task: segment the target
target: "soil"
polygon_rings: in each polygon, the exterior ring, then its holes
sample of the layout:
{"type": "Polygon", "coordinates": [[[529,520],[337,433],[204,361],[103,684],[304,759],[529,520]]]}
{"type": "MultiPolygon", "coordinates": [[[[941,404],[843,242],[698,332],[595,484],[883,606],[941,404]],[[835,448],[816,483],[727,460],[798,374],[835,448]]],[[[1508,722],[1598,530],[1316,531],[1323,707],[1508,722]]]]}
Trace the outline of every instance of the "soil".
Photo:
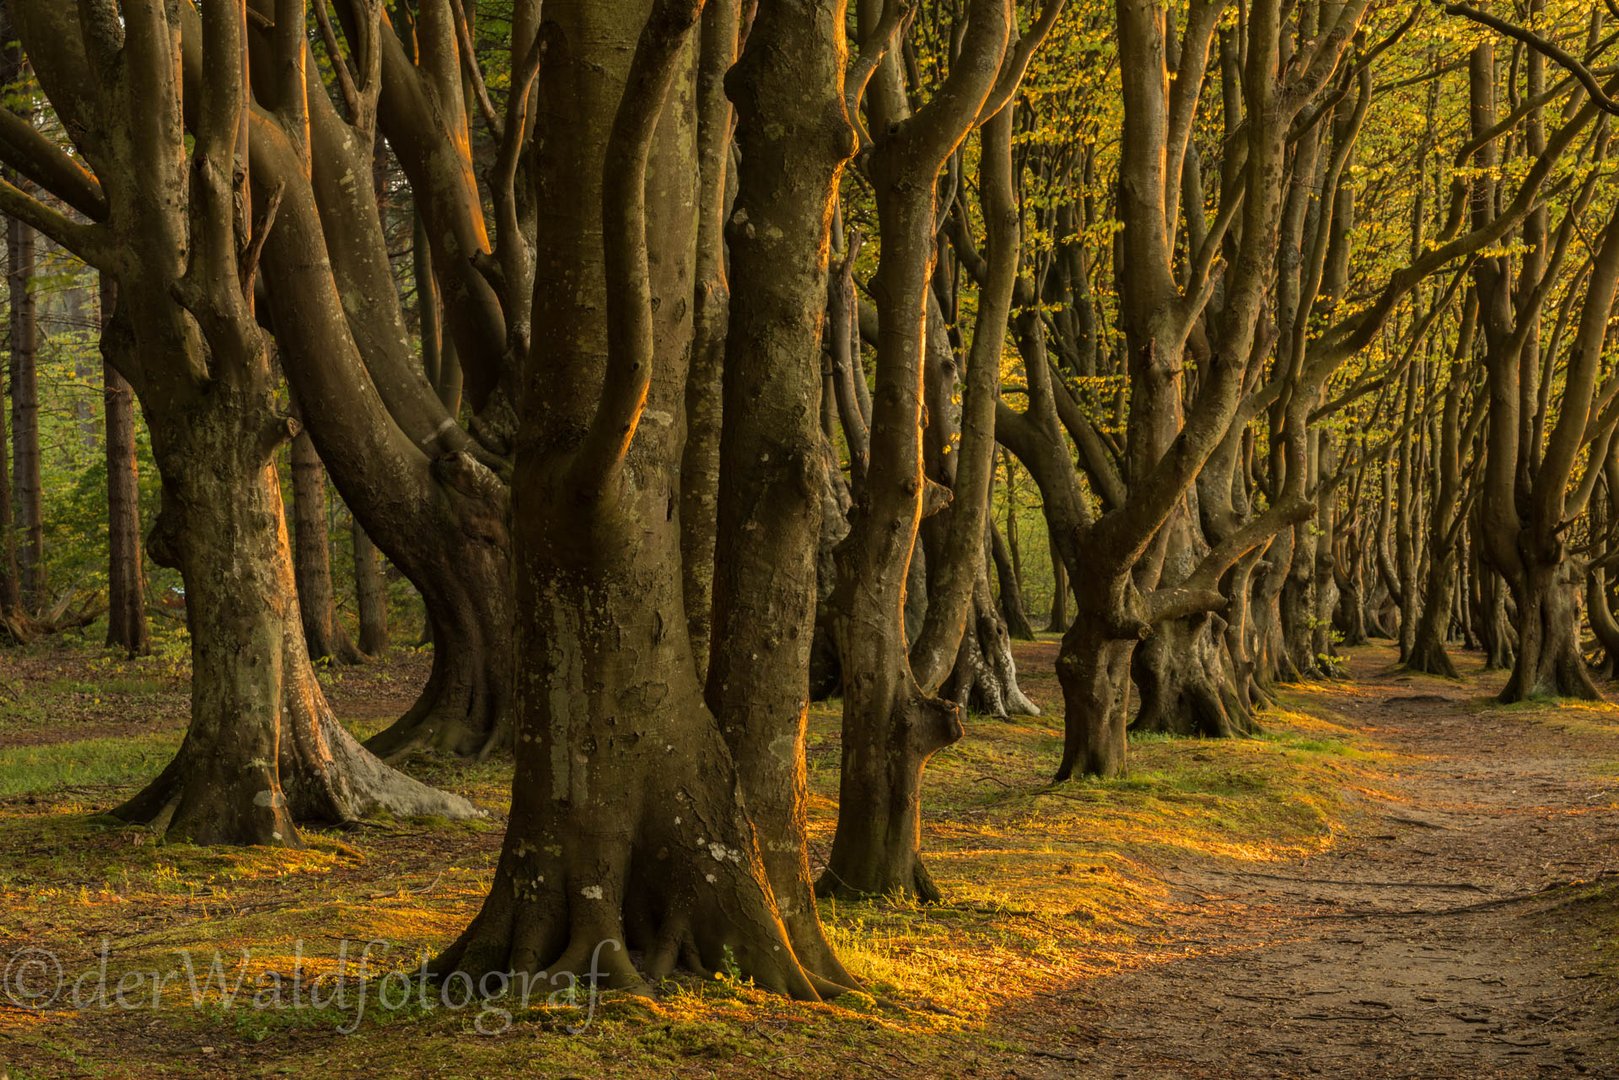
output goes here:
{"type": "Polygon", "coordinates": [[[1460,1077],[1619,1076],[1619,1012],[1602,954],[1614,956],[1612,879],[1619,875],[1619,780],[1611,709],[1582,724],[1578,710],[1507,709],[1490,700],[1506,676],[1483,672],[1476,656],[1456,654],[1463,681],[1451,682],[1399,672],[1390,649],[1355,650],[1348,683],[1312,687],[1311,696],[1398,757],[1387,792],[1369,793],[1359,826],[1325,854],[1248,872],[1189,864],[1159,867],[1186,908],[1151,952],[1004,1016],[1005,1035],[1035,1049],[1009,1070],[1017,1076],[1220,1077],[1460,1077]]]}

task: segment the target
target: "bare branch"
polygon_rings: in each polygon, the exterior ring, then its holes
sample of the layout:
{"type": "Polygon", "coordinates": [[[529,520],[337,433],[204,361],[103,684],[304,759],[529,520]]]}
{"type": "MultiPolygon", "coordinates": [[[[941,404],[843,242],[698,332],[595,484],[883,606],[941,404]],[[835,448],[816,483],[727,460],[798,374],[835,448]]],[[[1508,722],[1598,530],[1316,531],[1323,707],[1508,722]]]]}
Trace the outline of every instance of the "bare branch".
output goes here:
{"type": "Polygon", "coordinates": [[[916,10],[916,0],[886,0],[883,10],[876,27],[860,44],[856,60],[850,65],[845,84],[846,109],[862,148],[870,147],[872,140],[860,118],[861,106],[867,86],[893,43],[916,10]]]}
{"type": "Polygon", "coordinates": [[[470,22],[466,16],[462,0],[451,0],[456,32],[462,64],[472,86],[477,104],[491,136],[498,142],[504,139],[501,123],[489,94],[476,54],[470,22]]]}
{"type": "Polygon", "coordinates": [[[1448,15],[1463,17],[1488,27],[1531,48],[1557,63],[1579,80],[1595,104],[1605,112],[1619,117],[1619,103],[1608,96],[1596,77],[1585,64],[1568,52],[1540,35],[1493,15],[1464,4],[1446,3],[1445,10],[1448,15]]]}

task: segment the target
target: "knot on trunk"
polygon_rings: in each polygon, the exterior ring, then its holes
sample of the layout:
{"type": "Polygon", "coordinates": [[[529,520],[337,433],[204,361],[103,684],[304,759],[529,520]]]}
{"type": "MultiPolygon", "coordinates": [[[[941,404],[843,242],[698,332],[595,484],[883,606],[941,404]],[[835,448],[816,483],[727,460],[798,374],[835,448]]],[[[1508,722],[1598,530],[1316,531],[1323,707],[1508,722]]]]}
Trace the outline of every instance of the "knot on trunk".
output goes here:
{"type": "Polygon", "coordinates": [[[913,748],[923,759],[961,740],[965,735],[961,705],[943,698],[919,695],[903,707],[905,724],[913,748]]]}
{"type": "Polygon", "coordinates": [[[278,415],[271,418],[261,429],[257,438],[257,449],[263,460],[268,461],[280,446],[295,439],[302,431],[302,424],[296,417],[289,415],[278,415]]]}

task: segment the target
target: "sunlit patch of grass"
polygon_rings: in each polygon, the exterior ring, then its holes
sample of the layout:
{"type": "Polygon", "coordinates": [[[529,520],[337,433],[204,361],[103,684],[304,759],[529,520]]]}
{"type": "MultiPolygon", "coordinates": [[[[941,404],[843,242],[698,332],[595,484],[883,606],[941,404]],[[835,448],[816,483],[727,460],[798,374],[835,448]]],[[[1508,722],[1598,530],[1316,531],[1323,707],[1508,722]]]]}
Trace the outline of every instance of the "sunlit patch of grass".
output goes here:
{"type": "Polygon", "coordinates": [[[121,738],[99,738],[39,745],[0,747],[0,798],[22,795],[52,793],[74,788],[123,786],[136,783],[155,774],[172,756],[181,741],[178,733],[159,733],[145,736],[121,738]]]}
{"type": "MultiPolygon", "coordinates": [[[[968,738],[936,756],[927,773],[924,859],[946,895],[944,904],[924,907],[899,902],[827,903],[821,909],[831,937],[848,967],[880,994],[968,1018],[984,1017],[999,1003],[1073,974],[1087,962],[1153,934],[1174,902],[1156,867],[1192,858],[1264,862],[1320,853],[1332,845],[1348,816],[1347,789],[1369,787],[1387,753],[1325,711],[1291,706],[1266,711],[1260,738],[1193,741],[1154,735],[1131,737],[1129,774],[1119,779],[1049,783],[1062,741],[1051,719],[968,719],[968,738]]],[[[811,719],[811,783],[822,798],[813,800],[812,838],[822,852],[830,842],[836,777],[837,711],[821,706],[811,719]]]]}
{"type": "MultiPolygon", "coordinates": [[[[552,1003],[513,1004],[510,1029],[480,1038],[476,1010],[371,1009],[354,1039],[337,1034],[354,1014],[309,1004],[268,1013],[223,1006],[216,994],[198,1006],[185,985],[167,987],[162,1011],[56,1018],[13,1041],[30,1048],[25,1068],[119,1075],[164,1069],[180,1075],[218,1069],[223,1054],[243,1055],[243,1074],[267,1069],[417,1076],[437,1069],[451,1074],[646,1075],[723,1069],[761,1075],[824,1076],[830,1071],[954,1075],[996,1038],[984,1025],[1000,1007],[1100,970],[1142,961],[1186,903],[1164,879],[1171,866],[1266,863],[1329,849],[1352,815],[1352,792],[1375,792],[1390,755],[1338,720],[1311,690],[1262,715],[1262,735],[1237,741],[1133,737],[1128,776],[1050,784],[1061,746],[1060,715],[1011,720],[969,716],[967,739],[936,756],[926,775],[924,857],[946,900],[934,906],[891,900],[822,903],[828,938],[867,991],[817,1005],[793,1004],[732,976],[671,979],[652,1002],[613,994],[601,1000],[585,1034],[570,1035],[578,1011],[552,1003]]],[[[102,937],[115,943],[111,971],[174,970],[186,951],[205,967],[215,951],[253,982],[272,973],[324,976],[411,970],[446,946],[477,913],[492,883],[501,823],[381,822],[339,834],[309,831],[307,848],[230,850],[159,844],[148,831],[88,819],[160,769],[178,741],[113,739],[89,755],[78,749],[101,740],[0,751],[0,786],[12,781],[25,760],[44,805],[0,804],[0,954],[34,941],[52,943],[69,967],[91,965],[102,937]],[[81,758],[98,763],[61,782],[42,770],[81,758]],[[61,797],[61,783],[82,785],[84,797],[61,797]]],[[[837,702],[812,708],[809,758],[811,863],[823,863],[835,823],[839,751],[837,702]]],[[[406,763],[412,773],[503,812],[510,793],[510,759],[472,765],[426,756],[406,763]]],[[[366,735],[388,722],[380,717],[351,724],[366,735]]]]}
{"type": "MultiPolygon", "coordinates": [[[[1543,723],[1582,737],[1606,740],[1619,739],[1619,705],[1605,701],[1586,701],[1574,699],[1534,699],[1508,704],[1501,704],[1490,698],[1481,707],[1527,723],[1543,723]]],[[[1593,762],[1602,771],[1614,771],[1601,768],[1601,762],[1593,762]]]]}

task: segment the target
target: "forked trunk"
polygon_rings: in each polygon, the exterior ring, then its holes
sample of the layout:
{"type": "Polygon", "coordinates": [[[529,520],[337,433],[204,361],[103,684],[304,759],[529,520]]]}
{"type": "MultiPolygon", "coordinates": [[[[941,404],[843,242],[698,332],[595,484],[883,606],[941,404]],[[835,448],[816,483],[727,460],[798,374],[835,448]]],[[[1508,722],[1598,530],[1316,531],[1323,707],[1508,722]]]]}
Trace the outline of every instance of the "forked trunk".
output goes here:
{"type": "Polygon", "coordinates": [[[710,973],[738,966],[764,987],[802,997],[817,996],[795,957],[774,904],[731,756],[697,683],[685,625],[677,524],[651,509],[666,504],[671,469],[621,513],[607,508],[583,515],[572,496],[525,489],[521,461],[513,511],[518,552],[518,638],[524,658],[515,693],[518,751],[511,818],[491,892],[474,922],[435,963],[436,970],[465,972],[476,980],[489,972],[589,972],[594,958],[613,987],[636,987],[667,975],[677,963],[710,973]],[[645,952],[638,972],[627,949],[645,952]]]}
{"type": "Polygon", "coordinates": [[[539,78],[539,132],[548,152],[535,162],[543,248],[535,273],[535,339],[513,474],[512,534],[515,575],[515,770],[511,817],[494,880],[479,916],[433,966],[479,980],[487,973],[601,974],[612,987],[639,988],[682,965],[700,971],[738,970],[762,986],[812,1000],[819,993],[783,923],[760,846],[779,839],[754,827],[732,751],[699,686],[684,593],[679,507],[681,431],[691,327],[695,122],[687,5],[620,5],[554,0],[546,5],[551,47],[539,78]]]}
{"type": "MultiPolygon", "coordinates": [[[[907,896],[934,903],[943,897],[920,858],[920,814],[922,777],[927,763],[935,753],[959,740],[964,734],[959,708],[947,700],[925,696],[915,683],[902,651],[888,663],[863,665],[858,672],[846,672],[845,711],[872,722],[845,726],[840,783],[840,807],[859,807],[860,813],[841,815],[827,866],[815,889],[822,896],[907,896]]],[[[863,634],[849,640],[866,641],[863,634]]]]}

